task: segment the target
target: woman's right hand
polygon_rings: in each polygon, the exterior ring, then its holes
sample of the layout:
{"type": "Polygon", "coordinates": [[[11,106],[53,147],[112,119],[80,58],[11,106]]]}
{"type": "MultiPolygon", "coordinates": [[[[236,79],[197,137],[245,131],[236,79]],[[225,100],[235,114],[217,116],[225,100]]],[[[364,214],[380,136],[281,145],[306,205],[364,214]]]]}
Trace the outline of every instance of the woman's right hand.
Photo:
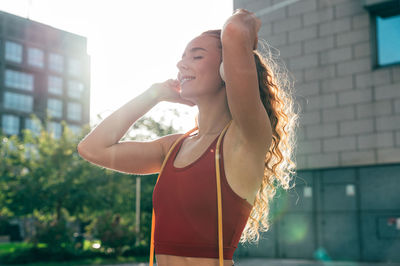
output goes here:
{"type": "Polygon", "coordinates": [[[180,93],[180,83],[178,80],[174,79],[169,79],[161,83],[154,83],[150,88],[156,90],[159,96],[160,101],[166,101],[185,104],[191,106],[197,105],[196,104],[186,99],[181,98],[180,93]]]}

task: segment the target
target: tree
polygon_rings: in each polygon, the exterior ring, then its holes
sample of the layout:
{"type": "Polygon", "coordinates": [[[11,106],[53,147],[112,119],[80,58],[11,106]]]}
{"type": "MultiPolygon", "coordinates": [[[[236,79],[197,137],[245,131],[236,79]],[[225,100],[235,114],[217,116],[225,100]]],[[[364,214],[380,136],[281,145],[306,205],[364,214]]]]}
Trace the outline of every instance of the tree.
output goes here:
{"type": "MultiPolygon", "coordinates": [[[[135,175],[129,175],[94,165],[81,158],[77,151],[77,143],[91,130],[87,124],[79,135],[73,134],[64,121],[62,123],[64,129],[61,137],[57,139],[45,129],[40,120],[33,116],[34,121],[39,127],[37,134],[28,130],[23,131],[22,137],[0,135],[0,154],[3,158],[0,162],[0,210],[12,217],[33,217],[41,222],[41,225],[63,225],[63,218],[88,224],[101,214],[108,210],[119,214],[124,221],[134,223],[135,190],[135,175]]],[[[157,177],[157,173],[143,179],[142,185],[142,194],[141,232],[149,239],[152,208],[152,194],[157,177]]],[[[161,136],[176,132],[172,124],[166,125],[149,117],[143,117],[132,126],[135,132],[147,132],[142,138],[150,135],[161,136]]],[[[133,139],[130,135],[126,133],[125,139],[133,139]]],[[[40,232],[51,232],[51,230],[44,230],[40,232]]],[[[136,139],[140,139],[139,133],[136,139]]],[[[49,121],[45,120],[44,125],[49,121]]]]}

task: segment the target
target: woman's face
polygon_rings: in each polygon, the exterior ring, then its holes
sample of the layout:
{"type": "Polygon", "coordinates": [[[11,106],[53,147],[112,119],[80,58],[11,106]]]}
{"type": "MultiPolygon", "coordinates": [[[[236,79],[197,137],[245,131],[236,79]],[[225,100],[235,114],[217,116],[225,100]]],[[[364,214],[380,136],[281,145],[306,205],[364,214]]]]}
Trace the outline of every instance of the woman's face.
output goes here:
{"type": "Polygon", "coordinates": [[[219,74],[219,67],[221,60],[221,50],[217,48],[218,41],[215,37],[203,34],[190,41],[185,50],[182,59],[177,64],[179,71],[178,76],[181,86],[181,97],[187,96],[204,94],[217,91],[221,86],[222,79],[219,74]],[[194,77],[194,79],[184,80],[185,76],[194,77]]]}

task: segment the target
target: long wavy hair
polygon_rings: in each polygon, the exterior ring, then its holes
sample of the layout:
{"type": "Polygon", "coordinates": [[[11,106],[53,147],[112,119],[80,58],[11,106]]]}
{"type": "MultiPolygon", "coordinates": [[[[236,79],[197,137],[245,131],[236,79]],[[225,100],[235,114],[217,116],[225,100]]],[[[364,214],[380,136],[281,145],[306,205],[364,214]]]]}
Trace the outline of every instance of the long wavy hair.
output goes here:
{"type": "MultiPolygon", "coordinates": [[[[264,174],[261,185],[257,193],[249,218],[240,238],[240,243],[251,242],[259,243],[259,232],[268,231],[271,224],[269,216],[270,206],[279,186],[286,190],[290,189],[291,176],[296,174],[295,148],[296,146],[296,138],[295,131],[298,125],[299,114],[295,112],[294,104],[296,103],[293,96],[294,83],[289,78],[289,73],[285,67],[278,64],[277,56],[274,60],[274,55],[269,48],[270,46],[264,39],[258,39],[261,46],[257,50],[253,50],[254,58],[256,65],[259,84],[259,91],[261,100],[268,114],[272,128],[272,142],[265,158],[265,163],[264,174]]],[[[204,31],[201,35],[206,34],[215,37],[218,41],[218,47],[222,52],[221,29],[204,31]]],[[[195,120],[198,127],[198,113],[195,120]]],[[[224,82],[220,85],[225,86],[224,82]]]]}

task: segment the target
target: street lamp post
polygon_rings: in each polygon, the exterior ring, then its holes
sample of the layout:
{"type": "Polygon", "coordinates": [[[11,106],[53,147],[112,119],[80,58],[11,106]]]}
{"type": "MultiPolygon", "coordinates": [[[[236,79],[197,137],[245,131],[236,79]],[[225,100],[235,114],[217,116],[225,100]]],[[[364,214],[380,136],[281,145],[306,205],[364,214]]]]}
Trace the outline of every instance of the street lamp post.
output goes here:
{"type": "Polygon", "coordinates": [[[136,179],[136,246],[140,245],[139,244],[140,226],[140,199],[141,181],[140,177],[137,176],[136,179]]]}

